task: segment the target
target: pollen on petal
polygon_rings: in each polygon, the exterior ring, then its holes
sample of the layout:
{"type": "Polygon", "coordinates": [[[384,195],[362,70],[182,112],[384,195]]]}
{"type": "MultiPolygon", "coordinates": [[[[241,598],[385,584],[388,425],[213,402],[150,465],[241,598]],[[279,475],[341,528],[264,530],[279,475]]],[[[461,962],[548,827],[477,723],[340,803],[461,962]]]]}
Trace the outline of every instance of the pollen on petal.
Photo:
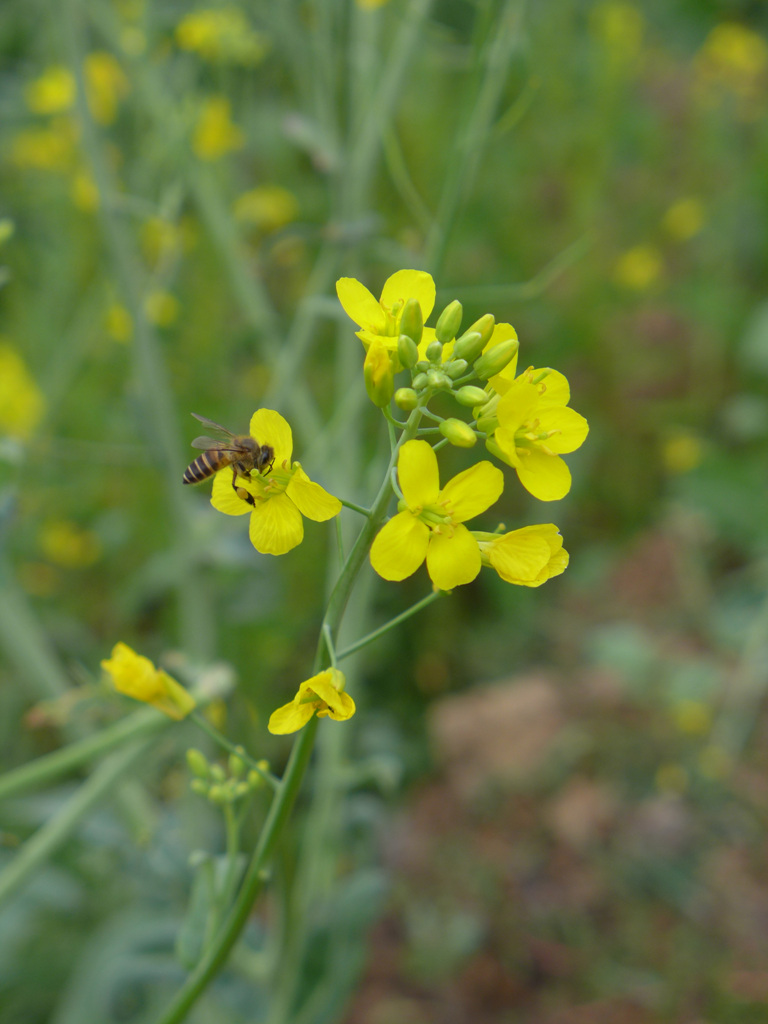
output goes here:
{"type": "Polygon", "coordinates": [[[332,518],[341,511],[342,505],[338,498],[331,495],[320,485],[310,480],[300,465],[297,463],[290,481],[286,489],[286,493],[293,501],[304,516],[317,522],[322,522],[332,518]]]}
{"type": "Polygon", "coordinates": [[[252,510],[249,533],[252,544],[262,554],[282,555],[288,552],[302,542],[304,533],[302,517],[300,511],[291,499],[284,493],[271,496],[268,500],[259,501],[252,510]]]}
{"type": "Polygon", "coordinates": [[[392,581],[400,581],[413,574],[423,562],[426,555],[430,532],[429,528],[409,512],[405,511],[396,515],[382,527],[373,542],[370,553],[370,558],[373,568],[382,578],[392,581]]]}

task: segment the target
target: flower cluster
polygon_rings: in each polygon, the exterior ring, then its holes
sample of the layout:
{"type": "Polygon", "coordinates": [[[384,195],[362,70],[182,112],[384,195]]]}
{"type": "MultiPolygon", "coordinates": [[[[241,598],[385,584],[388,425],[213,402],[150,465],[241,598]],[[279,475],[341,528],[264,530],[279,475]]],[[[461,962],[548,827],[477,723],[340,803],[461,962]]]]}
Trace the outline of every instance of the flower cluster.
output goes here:
{"type": "Polygon", "coordinates": [[[423,562],[436,589],[447,590],[475,579],[484,564],[494,569],[504,581],[534,587],[564,570],[569,560],[556,526],[548,524],[492,533],[470,530],[464,523],[487,510],[500,498],[504,484],[503,472],[487,461],[479,462],[440,487],[436,451],[446,443],[469,449],[482,439],[488,451],[502,463],[514,469],[521,484],[540,501],[560,500],[571,488],[571,473],[561,456],[578,449],[588,434],[587,420],[569,407],[570,392],[566,378],[554,369],[529,367],[517,374],[518,340],[514,328],[486,313],[460,334],[463,309],[455,300],[440,313],[434,328],[423,325],[434,309],[436,290],[431,276],[422,271],[402,270],[389,277],[378,300],[362,283],[345,277],[336,284],[341,306],[360,328],[357,333],[365,348],[364,379],[369,396],[391,419],[390,400],[412,417],[426,417],[433,425],[418,432],[437,437],[437,444],[403,435],[396,460],[400,499],[397,514],[384,525],[373,542],[370,555],[373,568],[386,580],[401,580],[411,575],[423,562]],[[427,408],[436,396],[452,396],[461,414],[471,409],[473,418],[437,415],[427,408]],[[395,376],[409,371],[410,384],[396,389],[395,376]]]}

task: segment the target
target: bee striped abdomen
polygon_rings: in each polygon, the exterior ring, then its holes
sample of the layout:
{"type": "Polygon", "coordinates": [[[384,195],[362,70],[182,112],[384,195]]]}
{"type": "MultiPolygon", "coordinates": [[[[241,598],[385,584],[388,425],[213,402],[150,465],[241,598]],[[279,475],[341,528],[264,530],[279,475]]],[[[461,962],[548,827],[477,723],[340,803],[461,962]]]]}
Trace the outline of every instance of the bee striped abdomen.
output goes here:
{"type": "Polygon", "coordinates": [[[183,484],[196,484],[206,479],[230,463],[231,459],[227,453],[214,451],[205,451],[199,456],[186,468],[183,477],[183,484]]]}

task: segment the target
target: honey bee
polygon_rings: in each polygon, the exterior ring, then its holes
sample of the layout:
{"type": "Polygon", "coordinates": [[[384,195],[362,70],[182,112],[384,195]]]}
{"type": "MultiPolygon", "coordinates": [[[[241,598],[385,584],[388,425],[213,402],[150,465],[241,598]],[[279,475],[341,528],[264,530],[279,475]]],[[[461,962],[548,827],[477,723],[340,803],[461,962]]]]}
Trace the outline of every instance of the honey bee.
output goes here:
{"type": "Polygon", "coordinates": [[[254,469],[259,473],[265,468],[271,469],[274,461],[274,449],[268,445],[261,445],[251,435],[236,435],[220,425],[202,416],[192,413],[195,418],[222,436],[218,439],[204,435],[196,438],[191,443],[193,447],[203,449],[202,453],[189,464],[183,475],[183,484],[196,484],[208,478],[221,469],[231,465],[233,471],[232,486],[236,494],[250,504],[255,505],[254,497],[243,488],[238,488],[236,481],[238,476],[249,477],[254,469]]]}

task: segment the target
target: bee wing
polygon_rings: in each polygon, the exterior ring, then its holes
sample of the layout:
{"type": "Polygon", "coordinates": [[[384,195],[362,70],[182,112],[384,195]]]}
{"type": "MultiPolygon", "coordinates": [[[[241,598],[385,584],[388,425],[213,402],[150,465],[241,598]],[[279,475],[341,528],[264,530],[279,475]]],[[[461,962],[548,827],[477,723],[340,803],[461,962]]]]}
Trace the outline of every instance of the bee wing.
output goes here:
{"type": "Polygon", "coordinates": [[[230,450],[233,448],[231,441],[224,439],[217,439],[204,435],[194,439],[190,445],[195,448],[209,451],[212,450],[230,450]]]}
{"type": "Polygon", "coordinates": [[[222,434],[227,438],[231,438],[235,436],[231,431],[219,424],[198,414],[192,413],[191,415],[199,421],[205,426],[214,430],[222,434]]]}

